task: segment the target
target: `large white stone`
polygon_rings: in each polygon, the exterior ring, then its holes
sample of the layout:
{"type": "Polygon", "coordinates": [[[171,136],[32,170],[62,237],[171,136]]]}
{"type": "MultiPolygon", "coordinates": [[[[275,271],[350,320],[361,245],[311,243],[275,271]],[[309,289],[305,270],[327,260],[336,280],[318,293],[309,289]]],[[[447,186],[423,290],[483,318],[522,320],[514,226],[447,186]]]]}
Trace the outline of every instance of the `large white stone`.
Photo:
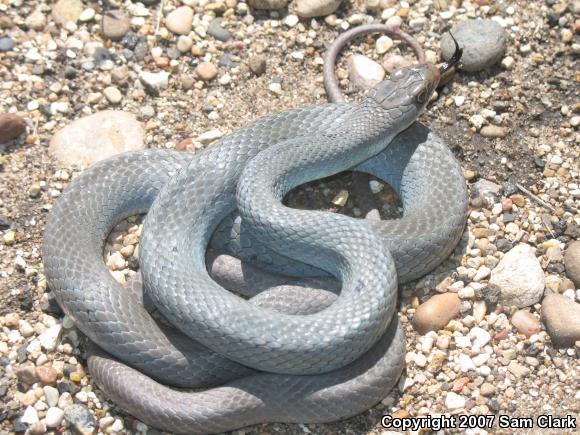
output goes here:
{"type": "Polygon", "coordinates": [[[61,162],[68,165],[74,165],[85,168],[98,161],[123,152],[144,149],[144,130],[134,115],[120,111],[106,110],[77,120],[66,126],[55,134],[51,140],[49,148],[50,154],[61,162]]]}
{"type": "Polygon", "coordinates": [[[61,324],[56,324],[46,329],[38,338],[43,349],[48,351],[52,351],[55,349],[59,339],[62,328],[61,324]]]}
{"type": "Polygon", "coordinates": [[[350,80],[357,86],[364,89],[369,89],[382,81],[385,76],[385,71],[381,65],[366,56],[358,54],[354,54],[350,58],[348,63],[350,80]]]}
{"type": "Polygon", "coordinates": [[[520,244],[510,250],[504,256],[492,272],[489,284],[500,287],[500,302],[505,305],[514,305],[520,308],[527,307],[533,305],[539,301],[544,293],[545,283],[544,273],[538,260],[535,255],[532,247],[525,244],[520,244]]]}

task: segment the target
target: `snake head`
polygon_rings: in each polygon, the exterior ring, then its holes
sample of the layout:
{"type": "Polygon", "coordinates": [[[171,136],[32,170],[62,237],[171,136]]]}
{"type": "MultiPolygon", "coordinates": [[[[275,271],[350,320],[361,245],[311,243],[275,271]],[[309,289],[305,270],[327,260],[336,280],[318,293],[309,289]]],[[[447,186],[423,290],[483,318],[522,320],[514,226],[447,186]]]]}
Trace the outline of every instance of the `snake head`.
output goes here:
{"type": "Polygon", "coordinates": [[[440,78],[440,74],[438,68],[430,64],[421,64],[399,69],[394,72],[388,79],[383,81],[370,90],[366,97],[374,101],[374,105],[379,105],[379,110],[383,110],[387,116],[389,116],[401,124],[408,126],[415,120],[427,104],[439,82],[440,78]]]}

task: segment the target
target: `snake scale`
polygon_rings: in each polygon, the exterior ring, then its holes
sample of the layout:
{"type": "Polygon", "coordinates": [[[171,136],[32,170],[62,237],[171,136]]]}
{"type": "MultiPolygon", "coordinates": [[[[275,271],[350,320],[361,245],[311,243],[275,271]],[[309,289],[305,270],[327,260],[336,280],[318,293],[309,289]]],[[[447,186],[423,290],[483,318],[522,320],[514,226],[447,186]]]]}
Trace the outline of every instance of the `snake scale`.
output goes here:
{"type": "Polygon", "coordinates": [[[433,269],[450,254],[462,234],[466,212],[466,188],[458,164],[440,139],[416,121],[449,64],[440,69],[424,63],[397,71],[370,91],[359,104],[338,103],[299,108],[266,116],[229,135],[202,152],[193,155],[167,150],[153,150],[125,153],[97,163],[75,178],[52,210],[46,226],[43,247],[45,274],[59,304],[90,339],[88,364],[91,375],[108,397],[123,409],[152,426],[180,433],[217,433],[261,422],[328,422],[356,415],[383,399],[396,382],[404,367],[404,337],[395,314],[397,283],[409,281],[433,269]],[[389,221],[360,220],[329,213],[291,209],[282,205],[283,196],[295,186],[351,168],[376,176],[393,186],[403,202],[404,217],[389,221]],[[123,287],[113,279],[101,258],[107,235],[115,225],[127,216],[147,213],[139,253],[143,286],[137,281],[123,287]],[[152,305],[171,323],[172,327],[156,322],[147,309],[152,305]],[[174,388],[206,388],[195,392],[174,388]],[[228,289],[250,296],[248,301],[228,289]]]}

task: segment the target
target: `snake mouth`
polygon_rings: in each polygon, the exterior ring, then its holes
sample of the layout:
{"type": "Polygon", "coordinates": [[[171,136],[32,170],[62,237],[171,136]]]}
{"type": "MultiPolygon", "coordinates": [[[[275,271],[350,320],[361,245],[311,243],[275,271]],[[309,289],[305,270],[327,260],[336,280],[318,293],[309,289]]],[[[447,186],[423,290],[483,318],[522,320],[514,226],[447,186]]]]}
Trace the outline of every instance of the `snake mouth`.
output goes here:
{"type": "Polygon", "coordinates": [[[441,75],[445,74],[447,71],[451,70],[454,66],[458,64],[461,58],[463,53],[463,49],[461,48],[451,32],[449,32],[449,36],[450,35],[455,45],[455,50],[453,54],[449,60],[442,65],[439,69],[441,75]]]}

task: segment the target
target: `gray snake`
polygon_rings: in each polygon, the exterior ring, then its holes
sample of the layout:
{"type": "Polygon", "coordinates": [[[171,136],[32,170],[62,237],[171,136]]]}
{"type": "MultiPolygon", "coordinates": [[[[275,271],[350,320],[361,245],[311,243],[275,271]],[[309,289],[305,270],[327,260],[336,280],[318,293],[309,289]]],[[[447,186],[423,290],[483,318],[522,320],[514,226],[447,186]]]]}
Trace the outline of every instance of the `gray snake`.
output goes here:
{"type": "Polygon", "coordinates": [[[461,236],[466,214],[466,189],[458,164],[439,138],[415,122],[441,77],[437,68],[424,64],[396,71],[390,79],[378,84],[359,104],[331,104],[294,109],[261,118],[195,155],[169,151],[147,151],[122,154],[96,164],[76,178],[54,206],[46,225],[43,252],[46,277],[62,308],[91,340],[122,363],[95,347],[88,366],[98,385],[115,403],[150,425],[181,433],[214,433],[264,421],[297,422],[325,422],[356,415],[376,403],[392,388],[403,368],[404,339],[394,315],[398,283],[414,279],[431,270],[448,256],[461,236]],[[386,222],[363,221],[328,213],[288,209],[280,204],[284,194],[297,185],[351,168],[373,174],[395,187],[404,205],[404,218],[386,222]],[[139,290],[117,285],[101,260],[106,236],[113,226],[127,216],[148,212],[140,247],[140,263],[147,296],[175,329],[159,326],[145,309],[139,290]],[[249,271],[255,265],[268,269],[269,289],[246,301],[215,283],[240,280],[247,288],[251,273],[219,266],[219,260],[207,262],[206,249],[211,240],[211,248],[227,251],[241,258],[249,271]],[[210,388],[201,392],[181,392],[157,382],[177,387],[210,388]]]}

